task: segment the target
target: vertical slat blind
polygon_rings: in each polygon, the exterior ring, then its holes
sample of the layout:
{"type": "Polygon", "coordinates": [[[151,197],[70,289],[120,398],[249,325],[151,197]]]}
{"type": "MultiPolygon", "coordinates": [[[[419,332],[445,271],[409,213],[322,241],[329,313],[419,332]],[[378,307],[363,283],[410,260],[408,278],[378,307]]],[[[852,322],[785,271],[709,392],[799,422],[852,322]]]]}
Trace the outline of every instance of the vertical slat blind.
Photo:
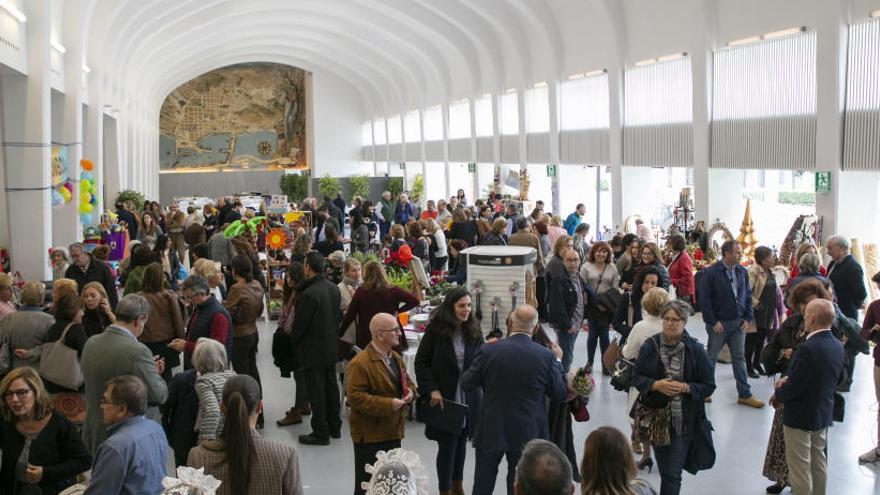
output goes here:
{"type": "Polygon", "coordinates": [[[402,135],[401,120],[400,115],[396,115],[388,118],[387,125],[388,130],[387,133],[387,140],[388,144],[397,144],[402,142],[402,135]]]}
{"type": "Polygon", "coordinates": [[[503,94],[500,99],[499,111],[500,115],[500,133],[503,135],[514,135],[519,133],[519,120],[518,97],[517,92],[512,92],[503,94]]]}
{"type": "Polygon", "coordinates": [[[525,95],[526,131],[530,134],[548,133],[550,125],[549,106],[549,91],[547,86],[541,86],[526,90],[525,95]]]}
{"type": "Polygon", "coordinates": [[[421,142],[421,131],[419,119],[419,114],[418,110],[406,112],[404,119],[404,136],[405,142],[410,143],[421,142]]]}
{"type": "Polygon", "coordinates": [[[692,81],[690,58],[686,58],[626,69],[625,76],[624,141],[624,165],[637,166],[693,166],[692,81]]]}
{"type": "Polygon", "coordinates": [[[424,119],[424,141],[441,141],[443,138],[442,106],[439,105],[425,109],[423,117],[424,119]]]}
{"type": "Polygon", "coordinates": [[[385,119],[377,119],[373,121],[373,128],[374,144],[378,146],[386,144],[386,138],[385,119]]]}
{"type": "Polygon", "coordinates": [[[712,167],[750,169],[788,169],[807,170],[815,168],[816,104],[816,32],[807,32],[787,38],[762,42],[751,45],[723,50],[713,54],[713,72],[712,167]]]}
{"type": "Polygon", "coordinates": [[[459,139],[471,137],[471,129],[469,101],[465,100],[449,104],[449,124],[448,139],[459,139]]]}
{"type": "Polygon", "coordinates": [[[605,164],[609,162],[609,98],[607,73],[563,82],[558,93],[558,103],[560,122],[560,162],[570,164],[605,164]]]}
{"type": "Polygon", "coordinates": [[[843,169],[858,171],[880,171],[880,19],[872,19],[850,25],[846,100],[845,107],[845,125],[843,149],[843,169]]]}
{"type": "Polygon", "coordinates": [[[489,137],[493,136],[494,132],[493,128],[494,124],[492,109],[492,97],[487,95],[480,98],[475,101],[475,131],[477,137],[489,137]]]}

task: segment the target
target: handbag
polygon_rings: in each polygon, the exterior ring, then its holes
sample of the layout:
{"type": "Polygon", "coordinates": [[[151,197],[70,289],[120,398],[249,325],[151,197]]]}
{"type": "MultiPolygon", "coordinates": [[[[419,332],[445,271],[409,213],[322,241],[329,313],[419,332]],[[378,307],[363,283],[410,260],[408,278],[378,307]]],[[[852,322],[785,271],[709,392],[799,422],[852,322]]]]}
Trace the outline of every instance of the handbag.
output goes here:
{"type": "Polygon", "coordinates": [[[41,358],[38,371],[42,378],[66,389],[77,390],[82,386],[84,380],[79,359],[76,350],[65,345],[64,341],[67,333],[74,323],[69,323],[57,341],[44,343],[42,347],[41,358]]]}
{"type": "Polygon", "coordinates": [[[634,361],[628,360],[621,355],[611,368],[611,376],[610,383],[615,390],[620,391],[628,391],[631,386],[633,370],[634,368],[634,361]]]}
{"type": "Polygon", "coordinates": [[[589,421],[590,417],[589,413],[587,409],[587,404],[588,400],[582,397],[577,397],[569,402],[569,409],[575,421],[580,422],[585,422],[589,421]]]}
{"type": "Polygon", "coordinates": [[[711,469],[714,465],[716,460],[716,453],[712,436],[713,427],[711,422],[703,415],[697,425],[693,434],[690,448],[685,458],[684,469],[690,473],[695,474],[699,471],[711,469]]]}
{"type": "Polygon", "coordinates": [[[845,397],[839,392],[835,391],[833,397],[834,399],[832,415],[833,422],[843,422],[845,415],[845,397]]]}
{"type": "Polygon", "coordinates": [[[622,353],[622,349],[618,338],[614,338],[609,344],[602,356],[602,364],[604,369],[608,370],[613,369],[615,365],[620,358],[622,353]]]}

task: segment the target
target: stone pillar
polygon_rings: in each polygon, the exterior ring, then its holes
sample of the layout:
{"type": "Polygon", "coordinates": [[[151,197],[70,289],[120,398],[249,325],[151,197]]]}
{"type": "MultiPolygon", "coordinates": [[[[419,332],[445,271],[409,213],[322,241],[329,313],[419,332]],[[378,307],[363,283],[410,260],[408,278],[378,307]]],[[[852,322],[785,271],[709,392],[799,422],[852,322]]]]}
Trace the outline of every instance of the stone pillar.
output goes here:
{"type": "Polygon", "coordinates": [[[714,221],[715,215],[710,208],[710,168],[712,93],[712,55],[708,41],[697,45],[698,49],[694,50],[691,55],[692,76],[693,108],[692,124],[693,128],[693,152],[695,220],[705,220],[709,226],[714,221]]]}
{"type": "MultiPolygon", "coordinates": [[[[60,136],[52,139],[67,144],[68,174],[72,183],[77,186],[81,176],[80,161],[83,156],[83,99],[82,66],[83,48],[82,34],[65,28],[63,37],[67,50],[64,56],[64,85],[63,108],[61,118],[62,130],[60,136]]],[[[79,213],[79,188],[75,187],[71,202],[63,208],[53,210],[53,245],[65,246],[82,238],[82,226],[79,213]]]]}
{"type": "Polygon", "coordinates": [[[51,278],[48,254],[52,239],[51,224],[51,95],[50,90],[51,66],[50,27],[52,2],[48,0],[31,0],[24,5],[27,17],[25,45],[28,75],[2,75],[1,79],[4,134],[3,161],[5,172],[9,217],[11,266],[14,271],[20,271],[26,280],[47,280],[51,278]]]}
{"type": "Polygon", "coordinates": [[[97,197],[96,211],[103,212],[108,205],[112,206],[113,198],[106,197],[107,188],[106,188],[103,157],[104,155],[103,83],[94,68],[87,76],[88,80],[89,102],[86,113],[86,126],[84,130],[84,138],[83,157],[92,161],[94,165],[92,172],[96,179],[97,197]]]}
{"type": "MultiPolygon", "coordinates": [[[[612,215],[612,222],[615,226],[614,230],[623,229],[624,211],[624,196],[622,164],[623,160],[623,99],[624,95],[623,78],[623,66],[608,68],[609,102],[609,162],[611,169],[612,215]]],[[[626,189],[632,193],[633,188],[628,184],[626,189]]]]}
{"type": "Polygon", "coordinates": [[[554,213],[561,215],[560,196],[559,192],[560,186],[560,175],[559,171],[560,153],[560,149],[558,103],[559,86],[560,82],[555,80],[548,83],[549,116],[549,151],[550,163],[556,165],[556,174],[551,178],[552,182],[551,190],[552,194],[551,203],[550,207],[554,213]]]}

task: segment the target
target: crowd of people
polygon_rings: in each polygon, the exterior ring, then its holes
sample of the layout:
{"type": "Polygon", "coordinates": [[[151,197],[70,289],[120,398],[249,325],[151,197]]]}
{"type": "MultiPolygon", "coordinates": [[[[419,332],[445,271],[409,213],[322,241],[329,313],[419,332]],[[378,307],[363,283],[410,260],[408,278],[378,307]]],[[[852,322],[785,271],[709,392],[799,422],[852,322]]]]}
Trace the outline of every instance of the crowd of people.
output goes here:
{"type": "MultiPolygon", "coordinates": [[[[880,339],[880,302],[867,304],[862,269],[852,256],[846,238],[832,236],[824,247],[832,262],[824,269],[817,246],[805,242],[795,251],[789,281],[777,280],[774,251],[760,246],[746,269],[740,245],[730,239],[721,246],[719,259],[696,280],[685,237],[671,234],[662,249],[646,229],[605,240],[591,238],[583,204],[564,217],[545,213],[541,200],[527,214],[520,203],[493,196],[470,204],[462,190],[448,200],[427,201],[424,211],[403,192],[394,200],[386,190],[376,202],[355,197],[350,207],[342,198],[306,199],[298,206],[313,223],[288,229],[290,251],[267,248],[266,229],[228,228],[259,215],[232,198],[221,198],[201,208],[146,203],[139,212],[130,202],[117,204],[117,216],[130,233],[129,255],[115,268],[81,243],[51,250],[52,282],[26,281],[13,298],[13,278],[0,272],[0,450],[0,492],[53,494],[82,482],[86,493],[159,493],[169,465],[198,467],[222,482],[219,494],[299,494],[304,492],[297,448],[262,438],[264,397],[256,356],[268,287],[259,255],[287,261],[280,316],[272,342],[273,357],[283,376],[293,376],[292,404],[277,426],[310,422],[311,432],[299,436],[299,446],[324,446],[341,437],[346,417],[353,445],[355,494],[379,486],[364,467],[399,451],[411,412],[467,406],[453,426],[427,423],[424,436],[436,443],[436,488],[442,495],[463,495],[468,441],[475,447],[474,495],[494,494],[499,462],[507,459],[507,494],[570,494],[579,481],[583,495],[658,493],[639,473],[658,465],[661,495],[680,493],[683,473],[712,469],[715,454],[706,407],[715,392],[715,368],[724,348],[728,348],[740,405],[763,408],[747,382],[761,375],[780,375],[771,403],[774,411],[763,471],[774,494],[791,485],[794,494],[825,493],[827,429],[842,411],[842,394],[851,388],[856,357],[880,339]],[[507,319],[507,333],[486,338],[480,328],[480,311],[468,285],[464,250],[474,245],[533,247],[534,299],[513,309],[507,319]],[[630,438],[612,427],[596,427],[581,450],[573,445],[572,422],[584,402],[576,383],[596,370],[629,395],[625,413],[631,420],[630,438]],[[398,315],[421,305],[422,292],[393,286],[387,270],[412,264],[456,284],[433,311],[416,352],[413,377],[401,357],[408,344],[398,315]],[[700,311],[709,337],[705,347],[684,328],[695,311],[700,311]],[[575,342],[587,330],[587,361],[574,367],[575,342]],[[350,253],[375,253],[363,263],[350,253]]],[[[874,382],[880,400],[880,351],[874,347],[874,382]]],[[[879,445],[859,458],[867,464],[880,461],[879,445]]],[[[405,466],[394,464],[399,480],[407,477],[405,466]]]]}

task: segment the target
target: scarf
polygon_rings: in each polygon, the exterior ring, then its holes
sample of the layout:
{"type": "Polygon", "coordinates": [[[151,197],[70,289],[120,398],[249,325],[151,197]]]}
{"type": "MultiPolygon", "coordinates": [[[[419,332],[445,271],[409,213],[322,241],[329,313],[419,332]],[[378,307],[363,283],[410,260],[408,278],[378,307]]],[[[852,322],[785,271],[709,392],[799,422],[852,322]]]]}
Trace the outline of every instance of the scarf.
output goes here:
{"type": "MultiPolygon", "coordinates": [[[[666,338],[665,334],[661,333],[659,338],[660,344],[658,347],[661,361],[666,371],[667,378],[677,381],[684,382],[685,348],[685,344],[683,338],[677,342],[673,343],[666,338]]],[[[670,408],[672,423],[674,430],[677,435],[682,435],[684,431],[683,424],[683,419],[682,398],[680,394],[671,398],[670,403],[670,408]]]]}
{"type": "Polygon", "coordinates": [[[343,276],[342,281],[344,284],[354,290],[358,288],[358,287],[363,283],[359,281],[345,276],[343,276]]]}

